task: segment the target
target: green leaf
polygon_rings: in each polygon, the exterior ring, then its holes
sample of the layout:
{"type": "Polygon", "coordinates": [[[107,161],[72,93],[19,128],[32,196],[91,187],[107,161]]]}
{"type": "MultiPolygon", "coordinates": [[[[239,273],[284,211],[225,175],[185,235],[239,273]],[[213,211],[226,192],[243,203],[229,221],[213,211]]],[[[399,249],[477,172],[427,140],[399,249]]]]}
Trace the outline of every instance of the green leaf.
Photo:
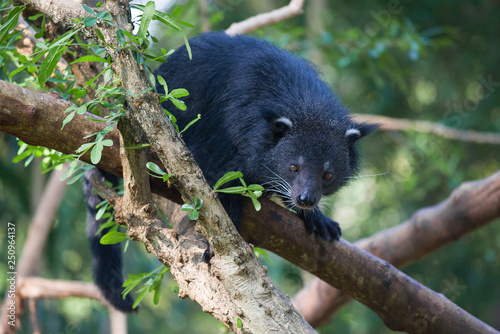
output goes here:
{"type": "Polygon", "coordinates": [[[90,55],[86,55],[86,56],[81,57],[71,63],[69,65],[82,62],[96,62],[111,63],[111,61],[110,59],[106,59],[95,56],[90,55]]]}
{"type": "Polygon", "coordinates": [[[158,165],[152,162],[148,162],[146,165],[147,168],[153,172],[157,174],[162,175],[166,174],[158,165]]]}
{"type": "Polygon", "coordinates": [[[62,46],[59,46],[50,50],[46,58],[42,64],[39,69],[38,76],[38,84],[43,85],[52,74],[63,53],[66,49],[66,45],[62,46]]]}
{"type": "Polygon", "coordinates": [[[106,140],[102,140],[101,142],[103,146],[107,146],[108,147],[113,146],[113,141],[110,139],[104,139],[106,140]]]}
{"type": "Polygon", "coordinates": [[[184,33],[183,35],[184,41],[189,57],[190,61],[192,58],[192,53],[190,45],[186,35],[184,33]]]}
{"type": "Polygon", "coordinates": [[[92,164],[96,165],[97,164],[98,164],[101,159],[102,155],[103,148],[104,148],[101,142],[96,142],[90,154],[92,164]]]}
{"type": "Polygon", "coordinates": [[[169,99],[176,107],[182,111],[183,111],[187,109],[187,107],[184,102],[175,98],[171,97],[169,97],[169,99]]]}
{"type": "Polygon", "coordinates": [[[176,7],[172,13],[171,15],[174,16],[176,16],[180,14],[181,10],[181,9],[180,7],[176,7]]]}
{"type": "Polygon", "coordinates": [[[144,8],[139,29],[138,30],[137,36],[144,38],[146,38],[148,29],[151,21],[155,13],[155,3],[152,1],[148,1],[144,8]]]}
{"type": "Polygon", "coordinates": [[[96,17],[86,17],[83,21],[84,25],[87,27],[93,27],[97,22],[98,18],[96,17]]]}
{"type": "Polygon", "coordinates": [[[248,190],[255,191],[253,192],[259,191],[261,192],[265,190],[261,185],[256,184],[252,184],[248,186],[248,190]]]}
{"type": "Polygon", "coordinates": [[[65,125],[71,121],[74,117],[76,113],[76,111],[74,111],[68,115],[63,121],[63,126],[62,124],[61,130],[63,129],[65,125]]]}
{"type": "Polygon", "coordinates": [[[158,75],[157,78],[158,82],[163,86],[165,91],[165,95],[169,94],[168,93],[168,87],[166,82],[162,76],[160,75],[158,75]]]}
{"type": "Polygon", "coordinates": [[[103,35],[101,31],[97,28],[94,29],[94,30],[99,39],[104,43],[105,43],[105,40],[103,35]]]}
{"type": "Polygon", "coordinates": [[[195,210],[193,206],[194,205],[188,204],[183,204],[181,207],[181,211],[191,211],[195,210]]]}
{"type": "Polygon", "coordinates": [[[84,4],[82,5],[85,10],[86,11],[91,14],[95,16],[96,14],[93,10],[93,9],[88,6],[84,4]]]}
{"type": "Polygon", "coordinates": [[[217,189],[216,192],[234,194],[240,194],[246,191],[247,191],[247,187],[243,186],[236,186],[234,187],[225,188],[221,189],[217,189]]]}
{"type": "Polygon", "coordinates": [[[158,305],[160,299],[161,287],[161,281],[160,284],[157,284],[155,290],[154,297],[153,301],[155,305],[158,305]]]}
{"type": "Polygon", "coordinates": [[[37,14],[32,16],[29,16],[28,19],[33,21],[36,20],[43,15],[45,14],[42,13],[37,14]]]}
{"type": "Polygon", "coordinates": [[[214,186],[214,191],[224,184],[244,176],[243,175],[241,172],[238,172],[232,171],[225,174],[218,180],[214,186]]]}
{"type": "Polygon", "coordinates": [[[100,241],[100,243],[105,245],[114,244],[118,243],[128,238],[128,236],[124,233],[116,231],[112,231],[114,232],[109,232],[102,237],[100,241]]]}
{"type": "Polygon", "coordinates": [[[147,289],[143,289],[145,290],[138,296],[133,305],[133,308],[136,308],[139,304],[142,299],[143,299],[147,292],[147,289]]]}
{"type": "Polygon", "coordinates": [[[20,55],[18,58],[18,60],[22,63],[27,64],[25,63],[30,63],[30,62],[25,55],[20,55]]]}
{"type": "Polygon", "coordinates": [[[237,328],[242,328],[243,327],[242,320],[239,318],[237,318],[237,328]]]}
{"type": "Polygon", "coordinates": [[[82,105],[75,109],[76,113],[77,113],[81,115],[85,113],[86,111],[87,113],[87,105],[85,104],[82,105]]]}
{"type": "Polygon", "coordinates": [[[203,200],[202,199],[198,199],[196,196],[194,200],[194,205],[193,205],[196,210],[198,210],[202,207],[203,203],[203,200]]]}
{"type": "Polygon", "coordinates": [[[162,13],[158,11],[155,11],[155,15],[154,15],[153,19],[157,20],[162,23],[178,31],[182,31],[182,30],[174,21],[168,14],[162,13]]]}
{"type": "Polygon", "coordinates": [[[255,209],[257,212],[260,211],[261,207],[261,203],[255,198],[250,196],[251,199],[255,209]]]}
{"type": "Polygon", "coordinates": [[[23,160],[24,159],[32,154],[31,151],[25,151],[18,155],[14,158],[13,158],[12,162],[15,163],[16,163],[23,160]]]}
{"type": "Polygon", "coordinates": [[[25,8],[25,6],[17,6],[11,11],[9,13],[5,22],[5,23],[0,26],[0,44],[1,44],[5,37],[9,35],[9,34],[17,25],[18,19],[20,14],[25,8]]]}
{"type": "MultiPolygon", "coordinates": [[[[14,75],[22,71],[27,68],[29,67],[27,66],[22,66],[18,68],[13,71],[9,74],[9,79],[12,79],[14,75]]],[[[35,69],[36,71],[36,66],[35,69]]]]}
{"type": "Polygon", "coordinates": [[[261,255],[274,266],[276,265],[271,261],[271,260],[266,252],[262,249],[258,247],[254,247],[253,250],[257,257],[259,257],[259,255],[261,255]]]}
{"type": "Polygon", "coordinates": [[[117,38],[119,42],[122,47],[125,45],[125,38],[124,31],[122,29],[118,29],[116,32],[117,38]]]}
{"type": "Polygon", "coordinates": [[[181,88],[177,89],[173,89],[170,93],[169,95],[175,98],[186,97],[184,96],[189,96],[189,92],[185,89],[181,88]]]}
{"type": "Polygon", "coordinates": [[[89,149],[96,144],[93,142],[90,143],[86,143],[81,145],[75,152],[75,153],[79,154],[83,152],[84,152],[89,149]]]}
{"type": "Polygon", "coordinates": [[[185,131],[199,120],[201,119],[201,115],[199,114],[198,113],[197,118],[196,118],[187,124],[183,130],[179,132],[181,133],[185,132],[185,131]]]}
{"type": "Polygon", "coordinates": [[[104,73],[110,69],[108,68],[106,68],[102,71],[95,77],[84,84],[85,86],[89,86],[90,85],[96,80],[104,73]]]}

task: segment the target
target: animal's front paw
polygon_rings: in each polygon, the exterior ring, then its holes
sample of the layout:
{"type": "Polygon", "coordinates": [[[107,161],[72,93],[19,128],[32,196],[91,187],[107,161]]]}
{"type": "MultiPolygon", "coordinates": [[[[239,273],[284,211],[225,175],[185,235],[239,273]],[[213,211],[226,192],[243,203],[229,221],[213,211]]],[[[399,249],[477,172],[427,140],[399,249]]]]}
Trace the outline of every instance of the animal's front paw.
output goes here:
{"type": "Polygon", "coordinates": [[[318,211],[318,212],[311,216],[306,216],[304,220],[305,222],[306,230],[309,234],[313,233],[317,236],[327,241],[328,242],[332,240],[339,240],[342,234],[341,229],[338,223],[327,217],[318,211]]]}

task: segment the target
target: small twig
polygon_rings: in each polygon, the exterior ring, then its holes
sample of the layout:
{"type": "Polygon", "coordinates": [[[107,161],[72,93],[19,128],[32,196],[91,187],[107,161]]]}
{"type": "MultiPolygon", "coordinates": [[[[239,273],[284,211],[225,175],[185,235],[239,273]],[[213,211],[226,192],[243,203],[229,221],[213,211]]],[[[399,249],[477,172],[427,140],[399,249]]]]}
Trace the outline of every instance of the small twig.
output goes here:
{"type": "Polygon", "coordinates": [[[257,29],[261,27],[273,24],[282,21],[291,17],[299,15],[303,13],[302,9],[304,4],[304,0],[291,0],[289,4],[285,6],[267,13],[263,13],[249,18],[243,21],[235,23],[232,23],[230,27],[225,31],[227,34],[232,36],[240,34],[244,34],[257,29]]]}
{"type": "Polygon", "coordinates": [[[406,131],[411,130],[421,132],[431,133],[445,138],[482,144],[500,144],[500,135],[490,132],[480,132],[472,130],[461,130],[448,127],[443,125],[428,121],[422,121],[405,119],[401,119],[384,116],[363,114],[354,114],[356,121],[375,123],[379,123],[383,125],[379,128],[382,130],[393,130],[406,131]]]}

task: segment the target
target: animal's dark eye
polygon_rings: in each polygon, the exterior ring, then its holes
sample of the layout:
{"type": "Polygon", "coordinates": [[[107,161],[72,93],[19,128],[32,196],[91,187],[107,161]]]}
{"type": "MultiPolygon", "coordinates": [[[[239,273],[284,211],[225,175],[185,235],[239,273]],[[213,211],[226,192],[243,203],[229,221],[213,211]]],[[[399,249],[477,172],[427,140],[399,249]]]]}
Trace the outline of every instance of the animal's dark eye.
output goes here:
{"type": "Polygon", "coordinates": [[[333,176],[332,174],[327,172],[328,173],[325,173],[323,177],[325,178],[323,179],[330,180],[333,176]]]}
{"type": "Polygon", "coordinates": [[[290,168],[290,172],[291,171],[294,173],[298,173],[298,167],[296,165],[292,164],[291,164],[289,168],[290,168]]]}

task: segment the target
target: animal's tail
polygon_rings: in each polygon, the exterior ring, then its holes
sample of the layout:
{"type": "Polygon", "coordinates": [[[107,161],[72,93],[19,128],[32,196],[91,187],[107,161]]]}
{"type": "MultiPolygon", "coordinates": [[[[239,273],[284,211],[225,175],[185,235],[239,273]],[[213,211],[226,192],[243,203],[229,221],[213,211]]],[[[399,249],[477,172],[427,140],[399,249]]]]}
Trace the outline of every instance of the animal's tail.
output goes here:
{"type": "Polygon", "coordinates": [[[82,182],[87,203],[87,234],[90,242],[92,258],[92,266],[95,283],[102,293],[107,301],[117,309],[124,312],[131,312],[135,310],[132,307],[134,302],[129,294],[124,300],[121,294],[123,288],[122,263],[121,248],[121,244],[104,245],[100,243],[101,237],[106,233],[108,229],[102,231],[96,235],[96,234],[104,220],[96,220],[97,206],[103,199],[93,191],[92,180],[92,176],[98,179],[110,181],[115,187],[118,183],[118,178],[111,174],[95,168],[86,172],[82,182]]]}

